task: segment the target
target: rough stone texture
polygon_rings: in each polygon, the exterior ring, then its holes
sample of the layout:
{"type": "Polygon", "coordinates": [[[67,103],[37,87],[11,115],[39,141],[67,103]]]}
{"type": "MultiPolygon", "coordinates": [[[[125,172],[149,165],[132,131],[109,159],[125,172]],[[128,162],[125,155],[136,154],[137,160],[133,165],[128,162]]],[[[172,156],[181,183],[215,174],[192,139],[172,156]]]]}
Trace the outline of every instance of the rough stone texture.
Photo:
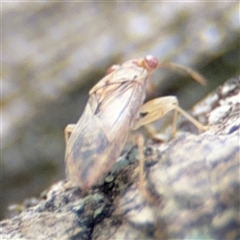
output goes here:
{"type": "Polygon", "coordinates": [[[151,54],[155,55],[160,61],[169,60],[198,69],[210,80],[207,88],[202,88],[190,81],[182,81],[174,75],[168,75],[169,71],[159,70],[153,77],[156,86],[160,86],[156,91],[156,95],[167,94],[176,94],[177,83],[184,92],[178,94],[182,108],[188,108],[215,85],[237,73],[239,62],[236,57],[239,32],[239,3],[235,2],[160,2],[123,2],[119,1],[105,2],[38,1],[2,1],[2,46],[3,66],[1,99],[2,103],[2,157],[1,162],[3,182],[3,189],[1,199],[2,214],[7,204],[21,201],[27,196],[36,196],[41,191],[64,176],[64,153],[65,147],[63,135],[63,129],[67,124],[76,122],[81,114],[87,99],[88,90],[103,76],[107,68],[114,63],[120,63],[126,60],[151,54]],[[206,71],[201,70],[207,66],[206,71]]]}
{"type": "MultiPolygon", "coordinates": [[[[177,137],[168,143],[157,143],[147,146],[145,150],[147,192],[140,190],[138,185],[136,152],[134,148],[119,159],[110,176],[105,178],[105,182],[100,183],[87,193],[82,193],[80,189],[72,187],[64,181],[55,184],[46,193],[43,199],[34,207],[26,209],[19,215],[1,222],[1,239],[218,239],[236,240],[240,238],[240,181],[239,172],[240,150],[239,146],[240,124],[240,77],[228,81],[195,107],[194,111],[199,117],[205,117],[206,121],[211,120],[211,124],[206,132],[195,135],[189,132],[179,132],[177,137]]],[[[181,129],[189,128],[189,123],[181,120],[181,129]]]]}

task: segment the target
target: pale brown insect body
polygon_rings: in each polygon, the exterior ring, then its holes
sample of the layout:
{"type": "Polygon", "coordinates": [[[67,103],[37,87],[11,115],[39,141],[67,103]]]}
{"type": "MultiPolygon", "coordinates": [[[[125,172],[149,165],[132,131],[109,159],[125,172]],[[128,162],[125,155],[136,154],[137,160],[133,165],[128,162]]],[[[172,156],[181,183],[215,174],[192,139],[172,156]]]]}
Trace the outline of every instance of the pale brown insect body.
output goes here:
{"type": "MultiPolygon", "coordinates": [[[[170,104],[165,103],[168,99],[161,100],[163,98],[155,99],[149,102],[146,109],[143,104],[145,97],[146,87],[149,75],[154,70],[159,66],[156,57],[148,56],[143,59],[134,59],[126,62],[120,66],[115,66],[110,69],[109,73],[92,88],[89,93],[89,99],[82,115],[76,125],[68,125],[65,130],[65,136],[67,144],[65,157],[67,176],[70,181],[84,190],[88,189],[94,184],[106,173],[110,171],[113,165],[123,149],[129,135],[130,131],[155,120],[176,107],[177,103],[176,97],[169,97],[170,104]],[[138,119],[143,106],[143,112],[148,113],[146,118],[138,119]],[[72,132],[69,139],[67,133],[72,132]],[[149,113],[153,108],[153,114],[149,113]],[[150,111],[146,110],[150,107],[150,111]]],[[[195,121],[194,124],[201,129],[202,125],[195,121]]]]}

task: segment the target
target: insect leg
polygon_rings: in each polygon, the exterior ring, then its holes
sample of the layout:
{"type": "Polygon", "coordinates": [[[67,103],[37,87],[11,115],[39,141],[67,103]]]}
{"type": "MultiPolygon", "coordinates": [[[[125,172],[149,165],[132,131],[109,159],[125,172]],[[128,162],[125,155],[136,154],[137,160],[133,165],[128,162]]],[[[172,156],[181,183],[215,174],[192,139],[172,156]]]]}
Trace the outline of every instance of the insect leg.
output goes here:
{"type": "Polygon", "coordinates": [[[200,130],[204,130],[207,128],[204,126],[192,117],[186,112],[181,108],[178,105],[178,101],[176,97],[174,96],[169,96],[165,97],[158,98],[151,100],[143,105],[140,110],[140,113],[145,115],[142,118],[138,119],[133,129],[133,130],[137,129],[142,126],[150,123],[162,117],[167,113],[172,110],[174,110],[174,114],[172,128],[172,132],[173,136],[176,132],[177,113],[179,112],[180,113],[191,122],[200,130]]]}
{"type": "Polygon", "coordinates": [[[69,137],[73,130],[76,124],[70,124],[66,126],[64,130],[65,143],[67,144],[67,143],[69,139],[69,137]]]}
{"type": "Polygon", "coordinates": [[[145,162],[144,155],[144,137],[140,134],[133,134],[135,135],[131,135],[129,140],[133,142],[137,143],[139,154],[139,173],[138,171],[139,177],[139,188],[144,197],[150,202],[152,203],[156,200],[149,192],[146,185],[147,183],[145,177],[144,160],[145,162]]]}
{"type": "MultiPolygon", "coordinates": [[[[144,116],[138,120],[133,128],[135,130],[156,120],[162,117],[167,113],[172,110],[174,110],[174,114],[172,126],[172,132],[173,136],[176,132],[177,113],[180,113],[196,126],[199,130],[203,130],[208,129],[196,120],[181,108],[178,105],[178,99],[174,96],[167,96],[169,97],[164,97],[153,99],[146,103],[141,107],[140,111],[144,116]]],[[[139,151],[139,187],[141,191],[148,200],[149,202],[154,203],[155,199],[148,191],[146,185],[144,166],[144,140],[142,135],[138,134],[133,136],[138,145],[139,151]]]]}
{"type": "Polygon", "coordinates": [[[199,131],[204,131],[208,129],[208,126],[205,126],[203,125],[195,119],[180,107],[177,105],[176,104],[175,109],[174,119],[173,122],[172,133],[175,134],[176,130],[177,116],[177,112],[179,112],[181,114],[193,124],[197,127],[199,131]]]}

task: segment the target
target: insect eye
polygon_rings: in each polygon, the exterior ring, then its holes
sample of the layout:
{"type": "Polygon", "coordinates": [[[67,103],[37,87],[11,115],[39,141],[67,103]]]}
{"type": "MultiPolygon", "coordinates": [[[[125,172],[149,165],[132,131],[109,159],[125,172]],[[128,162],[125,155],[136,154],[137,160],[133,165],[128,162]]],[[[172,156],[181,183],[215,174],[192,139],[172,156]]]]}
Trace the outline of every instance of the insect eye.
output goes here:
{"type": "Polygon", "coordinates": [[[109,67],[106,73],[109,74],[117,70],[120,66],[118,65],[111,65],[113,66],[109,67]]]}
{"type": "Polygon", "coordinates": [[[158,66],[158,62],[157,58],[154,57],[150,55],[147,55],[144,59],[142,63],[143,67],[147,69],[148,71],[152,71],[156,69],[158,66]]]}

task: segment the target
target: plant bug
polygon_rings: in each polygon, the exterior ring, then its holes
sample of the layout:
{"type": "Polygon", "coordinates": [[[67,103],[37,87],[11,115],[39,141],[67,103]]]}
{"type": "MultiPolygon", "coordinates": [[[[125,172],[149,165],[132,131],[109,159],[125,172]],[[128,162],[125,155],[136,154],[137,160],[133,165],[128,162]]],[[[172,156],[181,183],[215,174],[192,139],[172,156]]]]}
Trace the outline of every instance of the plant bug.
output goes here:
{"type": "MultiPolygon", "coordinates": [[[[206,84],[204,78],[196,72],[184,66],[173,63],[158,63],[158,59],[150,55],[143,58],[130,60],[120,65],[115,65],[108,69],[107,75],[98,82],[89,92],[89,98],[82,115],[76,125],[70,124],[65,128],[66,152],[65,157],[67,177],[73,184],[79,186],[85,191],[95,184],[103,175],[110,171],[113,165],[123,149],[131,130],[135,130],[162,117],[169,111],[174,110],[173,133],[176,133],[176,120],[177,112],[181,113],[199,129],[204,129],[204,126],[197,121],[182,109],[178,105],[177,97],[172,96],[156,98],[144,104],[145,95],[150,74],[159,67],[176,68],[183,70],[191,75],[197,81],[202,84],[206,84]]],[[[143,182],[143,153],[143,140],[138,136],[138,144],[140,147],[140,182],[143,182]]]]}

